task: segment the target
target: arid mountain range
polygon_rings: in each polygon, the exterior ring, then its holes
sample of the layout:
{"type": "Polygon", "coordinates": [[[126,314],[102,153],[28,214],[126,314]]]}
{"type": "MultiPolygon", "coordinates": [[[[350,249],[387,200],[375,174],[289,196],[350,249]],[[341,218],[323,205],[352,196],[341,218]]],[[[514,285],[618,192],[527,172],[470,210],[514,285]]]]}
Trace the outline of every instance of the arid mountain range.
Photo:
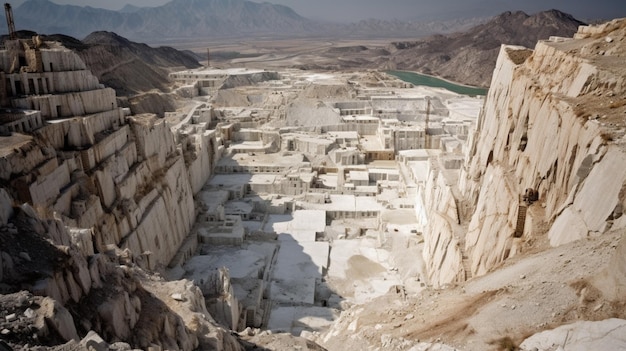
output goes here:
{"type": "Polygon", "coordinates": [[[265,36],[282,37],[332,36],[351,37],[417,37],[437,33],[444,33],[466,29],[473,25],[484,22],[486,18],[457,19],[442,21],[418,21],[410,22],[398,21],[366,20],[349,24],[325,23],[308,19],[301,16],[287,6],[241,0],[173,0],[163,6],[153,7],[143,7],[127,6],[119,11],[69,5],[59,5],[47,0],[29,0],[14,9],[14,15],[17,28],[32,30],[42,33],[61,33],[81,38],[95,31],[111,31],[133,40],[148,41],[161,40],[165,38],[194,38],[199,37],[218,38],[259,37],[265,36]]]}
{"type": "Polygon", "coordinates": [[[281,33],[303,34],[321,28],[317,24],[300,16],[288,7],[265,3],[261,4],[243,0],[210,0],[206,1],[192,0],[174,0],[162,6],[149,8],[125,8],[121,11],[117,11],[68,5],[59,5],[47,0],[30,0],[13,10],[17,29],[23,28],[48,33],[61,33],[81,38],[94,31],[113,31],[125,37],[144,40],[158,38],[203,37],[221,37],[276,34],[281,33]]]}
{"type": "Polygon", "coordinates": [[[569,15],[556,10],[550,10],[531,15],[521,12],[506,12],[494,18],[490,21],[472,28],[467,31],[449,35],[436,35],[417,41],[394,42],[388,49],[390,53],[388,60],[378,62],[379,67],[391,69],[411,70],[443,77],[455,81],[477,86],[488,87],[496,60],[501,44],[518,45],[533,48],[536,42],[554,36],[571,37],[583,23],[569,15]]]}

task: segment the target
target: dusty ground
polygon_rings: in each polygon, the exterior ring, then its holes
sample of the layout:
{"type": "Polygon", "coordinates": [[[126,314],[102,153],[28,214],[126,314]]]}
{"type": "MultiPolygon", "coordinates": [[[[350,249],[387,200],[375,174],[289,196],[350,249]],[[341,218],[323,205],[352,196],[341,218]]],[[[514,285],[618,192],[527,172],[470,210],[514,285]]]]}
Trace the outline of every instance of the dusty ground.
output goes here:
{"type": "MultiPolygon", "coordinates": [[[[612,317],[625,318],[624,302],[608,301],[597,288],[589,284],[587,280],[603,271],[624,233],[612,232],[597,238],[591,238],[560,247],[534,253],[533,250],[510,259],[495,272],[443,290],[428,289],[419,294],[404,296],[394,291],[363,306],[356,306],[344,312],[334,328],[327,334],[320,337],[320,343],[330,350],[365,349],[405,350],[419,342],[439,342],[465,350],[501,350],[508,340],[516,344],[529,335],[564,324],[580,320],[599,320],[612,317]]],[[[546,238],[534,238],[541,243],[546,238]]]]}

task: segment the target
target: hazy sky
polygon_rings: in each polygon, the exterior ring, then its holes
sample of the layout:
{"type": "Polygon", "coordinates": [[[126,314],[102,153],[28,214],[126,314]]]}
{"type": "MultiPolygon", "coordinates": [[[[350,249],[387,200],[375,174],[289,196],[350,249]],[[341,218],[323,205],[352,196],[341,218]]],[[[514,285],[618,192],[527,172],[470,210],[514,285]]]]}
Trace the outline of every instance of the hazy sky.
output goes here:
{"type": "MultiPolygon", "coordinates": [[[[350,22],[368,18],[391,19],[425,19],[433,17],[445,17],[456,18],[461,17],[490,16],[508,10],[522,10],[529,13],[555,8],[572,14],[581,20],[603,18],[626,17],[626,0],[267,0],[266,2],[286,5],[292,8],[301,15],[308,18],[350,22]]],[[[170,0],[109,0],[105,2],[101,0],[51,0],[55,3],[97,7],[118,10],[128,3],[138,6],[158,6],[164,4],[170,0]]],[[[11,1],[14,7],[20,5],[25,0],[11,1]]],[[[265,2],[258,0],[251,0],[257,2],[265,2]]]]}

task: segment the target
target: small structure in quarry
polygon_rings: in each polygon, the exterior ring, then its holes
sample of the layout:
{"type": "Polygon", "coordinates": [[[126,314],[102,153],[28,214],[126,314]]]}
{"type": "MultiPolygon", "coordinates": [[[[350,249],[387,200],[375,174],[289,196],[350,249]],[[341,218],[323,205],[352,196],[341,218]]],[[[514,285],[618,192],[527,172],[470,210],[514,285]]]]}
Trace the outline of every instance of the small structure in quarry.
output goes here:
{"type": "MultiPolygon", "coordinates": [[[[92,345],[122,340],[135,348],[244,350],[241,338],[284,332],[307,337],[331,349],[374,348],[419,350],[447,345],[420,344],[416,339],[444,342],[467,349],[485,349],[490,331],[503,332],[522,322],[527,330],[547,329],[544,320],[569,322],[579,318],[606,319],[623,300],[624,242],[617,243],[624,227],[622,187],[626,179],[623,149],[623,66],[613,64],[623,58],[624,21],[617,21],[598,27],[582,27],[574,40],[557,39],[538,43],[536,51],[503,45],[488,99],[457,95],[441,89],[411,86],[377,72],[321,74],[296,70],[206,69],[173,73],[177,93],[190,104],[162,119],[152,115],[135,115],[117,106],[114,91],[99,84],[75,54],[56,43],[33,40],[9,40],[0,52],[0,73],[6,84],[0,87],[0,281],[3,293],[0,332],[11,344],[92,345]],[[594,268],[595,278],[578,273],[567,288],[558,272],[539,276],[538,266],[586,251],[591,244],[598,257],[582,262],[594,268]],[[22,325],[37,325],[35,334],[11,326],[18,318],[22,325]],[[546,254],[523,262],[526,249],[546,254]],[[562,305],[545,300],[559,289],[562,305]],[[540,293],[535,302],[518,301],[523,295],[540,293]],[[511,321],[497,319],[504,307],[511,321]],[[584,240],[604,234],[597,245],[584,240]],[[467,317],[447,318],[466,310],[467,317]],[[614,269],[604,269],[609,256],[614,269]],[[511,281],[513,274],[528,285],[511,281]],[[505,266],[519,258],[519,265],[505,266]]],[[[579,336],[575,325],[526,340],[525,347],[543,348],[564,332],[579,336]]],[[[623,328],[623,320],[607,320],[593,328],[623,328]]],[[[612,333],[611,346],[623,342],[612,333]]]]}

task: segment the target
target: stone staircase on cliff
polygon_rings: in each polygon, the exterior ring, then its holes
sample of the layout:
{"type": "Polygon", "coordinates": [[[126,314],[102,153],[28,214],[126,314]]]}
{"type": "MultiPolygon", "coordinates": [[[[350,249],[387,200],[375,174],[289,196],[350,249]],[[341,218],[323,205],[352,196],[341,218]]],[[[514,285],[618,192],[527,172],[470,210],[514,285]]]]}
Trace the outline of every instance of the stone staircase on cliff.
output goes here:
{"type": "Polygon", "coordinates": [[[462,257],[462,264],[465,274],[465,281],[466,281],[472,278],[473,276],[471,269],[471,262],[468,256],[467,256],[465,252],[462,257]]]}
{"type": "Polygon", "coordinates": [[[523,235],[524,231],[527,210],[527,206],[520,204],[518,208],[518,213],[515,232],[514,233],[514,237],[519,238],[523,235]]]}

